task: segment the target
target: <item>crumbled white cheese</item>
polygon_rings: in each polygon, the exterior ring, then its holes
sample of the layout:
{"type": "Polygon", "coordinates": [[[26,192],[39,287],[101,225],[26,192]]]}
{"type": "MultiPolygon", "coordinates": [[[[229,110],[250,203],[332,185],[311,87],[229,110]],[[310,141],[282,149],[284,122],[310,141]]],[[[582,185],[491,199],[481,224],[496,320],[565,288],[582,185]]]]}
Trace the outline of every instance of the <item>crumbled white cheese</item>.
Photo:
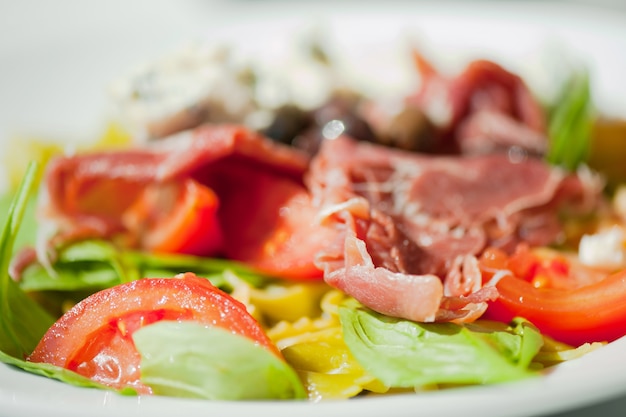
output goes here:
{"type": "Polygon", "coordinates": [[[243,123],[255,129],[268,122],[267,112],[291,102],[305,108],[312,108],[322,104],[335,86],[335,77],[331,68],[315,59],[310,52],[299,50],[296,45],[277,54],[243,56],[240,50],[222,45],[215,45],[204,42],[194,42],[153,62],[146,63],[111,84],[110,89],[113,105],[123,120],[134,134],[144,133],[145,127],[199,104],[214,103],[210,108],[209,121],[243,123]]]}
{"type": "Polygon", "coordinates": [[[254,108],[250,85],[243,76],[247,68],[229,49],[223,46],[210,46],[198,43],[192,43],[157,61],[137,67],[126,76],[114,81],[109,88],[114,104],[131,128],[139,128],[157,120],[161,119],[209,98],[223,104],[223,109],[228,117],[241,119],[254,108]]]}
{"type": "Polygon", "coordinates": [[[615,226],[609,229],[590,235],[584,235],[581,240],[579,246],[579,258],[582,263],[593,267],[614,268],[622,267],[626,265],[625,237],[625,231],[619,226],[615,226]]]}

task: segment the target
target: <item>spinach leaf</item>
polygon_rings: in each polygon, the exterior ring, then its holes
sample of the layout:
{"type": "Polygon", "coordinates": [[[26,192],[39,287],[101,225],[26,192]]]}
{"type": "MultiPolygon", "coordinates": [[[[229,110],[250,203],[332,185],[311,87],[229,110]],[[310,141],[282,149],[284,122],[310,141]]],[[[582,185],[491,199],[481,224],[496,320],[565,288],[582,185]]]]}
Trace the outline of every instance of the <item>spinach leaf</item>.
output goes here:
{"type": "Polygon", "coordinates": [[[23,271],[20,284],[23,289],[29,291],[63,291],[96,290],[145,277],[170,277],[183,272],[191,272],[210,279],[215,286],[224,287],[228,285],[224,275],[225,271],[229,271],[256,287],[263,285],[269,278],[239,263],[228,260],[173,254],[153,254],[117,248],[113,243],[102,240],[84,240],[72,244],[60,250],[51,270],[35,263],[23,271]]]}
{"type": "MultiPolygon", "coordinates": [[[[13,247],[14,250],[27,246],[33,246],[36,240],[37,226],[35,215],[37,200],[36,193],[30,192],[24,210],[23,218],[20,225],[13,247]]],[[[0,224],[5,224],[16,195],[13,193],[6,193],[0,196],[0,224]]]]}
{"type": "MultiPolygon", "coordinates": [[[[23,359],[33,351],[40,339],[54,322],[54,318],[24,292],[9,275],[8,269],[20,228],[30,201],[34,201],[31,195],[37,176],[38,163],[30,163],[20,186],[6,212],[5,224],[0,237],[0,362],[23,369],[27,372],[52,378],[78,386],[108,388],[69,370],[49,364],[29,362],[23,359]]],[[[122,394],[133,394],[134,390],[121,390],[122,394]]]]}
{"type": "Polygon", "coordinates": [[[32,264],[23,271],[20,281],[20,287],[26,291],[44,291],[48,290],[63,291],[97,290],[106,288],[139,278],[135,268],[125,265],[120,253],[110,242],[98,240],[83,240],[68,246],[59,251],[57,258],[51,267],[45,267],[37,263],[32,264]]]}
{"type": "Polygon", "coordinates": [[[345,340],[351,352],[365,369],[388,386],[409,388],[437,384],[474,384],[493,383],[519,379],[535,375],[527,366],[539,350],[543,342],[540,333],[526,322],[519,322],[514,328],[498,329],[474,323],[471,327],[450,323],[419,323],[385,316],[361,307],[342,306],[340,310],[340,318],[345,340]]]}
{"type": "Polygon", "coordinates": [[[163,271],[171,273],[192,272],[205,277],[211,278],[214,285],[220,286],[226,282],[222,279],[225,271],[230,271],[254,287],[260,287],[273,279],[239,262],[225,259],[200,257],[191,255],[173,254],[152,254],[143,252],[129,251],[125,251],[122,256],[125,262],[129,264],[134,265],[138,268],[142,276],[150,276],[155,277],[160,276],[159,272],[163,271]]]}
{"type": "MultiPolygon", "coordinates": [[[[30,373],[58,380],[75,386],[84,387],[88,387],[112,390],[112,388],[98,383],[88,378],[67,369],[46,363],[38,363],[30,362],[10,356],[0,351],[0,361],[19,368],[30,373]]],[[[127,389],[119,391],[122,394],[136,394],[135,390],[127,389]]]]}
{"type": "Polygon", "coordinates": [[[142,356],[141,365],[142,369],[141,376],[142,382],[151,387],[155,394],[181,397],[200,398],[216,400],[289,399],[306,399],[306,392],[296,372],[285,362],[264,348],[255,344],[252,340],[217,327],[209,327],[193,322],[162,321],[139,329],[132,336],[138,350],[142,356]]]}
{"type": "Polygon", "coordinates": [[[8,211],[5,224],[0,237],[0,350],[6,354],[18,358],[23,358],[33,350],[43,335],[55,320],[49,314],[25,293],[9,275],[9,267],[19,229],[35,182],[38,167],[37,163],[31,163],[8,211]]]}
{"type": "Polygon", "coordinates": [[[591,143],[591,136],[595,115],[591,97],[589,74],[585,71],[580,71],[573,74],[571,78],[565,85],[562,92],[555,105],[550,117],[548,131],[550,146],[546,159],[552,164],[561,166],[569,170],[574,170],[582,163],[587,160],[591,143]]]}

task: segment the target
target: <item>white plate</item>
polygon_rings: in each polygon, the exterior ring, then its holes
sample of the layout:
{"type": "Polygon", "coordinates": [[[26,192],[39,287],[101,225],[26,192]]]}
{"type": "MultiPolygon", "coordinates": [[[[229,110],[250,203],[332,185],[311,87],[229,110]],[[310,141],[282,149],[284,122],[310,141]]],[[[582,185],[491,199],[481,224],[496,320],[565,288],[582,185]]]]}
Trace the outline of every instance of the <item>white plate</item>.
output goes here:
{"type": "MultiPolygon", "coordinates": [[[[426,2],[369,4],[345,2],[316,4],[302,3],[177,1],[38,2],[28,1],[17,2],[1,1],[0,32],[0,146],[15,135],[37,135],[59,139],[93,138],[108,119],[104,86],[132,65],[152,59],[197,35],[209,39],[231,39],[252,52],[280,50],[280,40],[312,21],[322,24],[345,49],[347,59],[360,59],[373,52],[376,59],[360,81],[366,82],[382,74],[377,65],[383,62],[398,78],[403,76],[393,68],[395,48],[409,33],[423,44],[439,64],[453,66],[477,56],[496,59],[532,78],[533,86],[547,94],[552,84],[539,75],[542,63],[548,67],[545,45],[552,45],[552,50],[568,51],[569,56],[583,56],[591,69],[595,100],[605,112],[626,117],[626,56],[626,16],[620,12],[603,12],[566,3],[426,2]]],[[[126,397],[91,389],[80,389],[0,365],[0,416],[162,416],[183,415],[190,417],[203,415],[308,416],[445,416],[461,414],[467,417],[535,416],[580,409],[593,414],[615,412],[626,403],[626,338],[575,361],[569,362],[543,378],[511,384],[459,389],[415,395],[382,396],[316,404],[284,402],[238,403],[197,401],[152,397],[126,397]]],[[[553,64],[561,58],[552,55],[553,64]]]]}

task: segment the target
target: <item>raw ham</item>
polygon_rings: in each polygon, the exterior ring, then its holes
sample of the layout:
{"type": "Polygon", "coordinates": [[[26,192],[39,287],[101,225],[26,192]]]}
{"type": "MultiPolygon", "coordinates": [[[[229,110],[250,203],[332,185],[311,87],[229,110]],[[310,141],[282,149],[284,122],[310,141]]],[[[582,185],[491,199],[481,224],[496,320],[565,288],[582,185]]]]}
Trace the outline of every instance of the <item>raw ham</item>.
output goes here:
{"type": "Polygon", "coordinates": [[[498,297],[495,287],[483,285],[475,258],[489,245],[511,251],[520,241],[534,246],[554,243],[559,235],[558,211],[565,202],[583,204],[588,188],[578,177],[566,174],[526,154],[512,159],[505,153],[469,156],[432,156],[406,152],[343,137],[324,141],[319,152],[312,160],[296,149],[279,145],[262,136],[235,126],[207,126],[149,145],[146,149],[65,157],[53,161],[46,174],[42,215],[59,226],[63,238],[84,229],[102,238],[127,231],[119,218],[145,186],[190,178],[213,189],[221,202],[218,215],[225,242],[220,255],[247,263],[266,272],[286,278],[322,278],[369,307],[387,315],[419,321],[473,321],[483,313],[488,301],[498,297]]]}
{"type": "MultiPolygon", "coordinates": [[[[306,250],[318,250],[324,242],[324,231],[311,221],[307,225],[306,218],[314,219],[314,215],[300,217],[311,210],[310,197],[302,182],[302,176],[308,166],[308,156],[293,148],[277,144],[249,130],[235,126],[206,126],[152,144],[142,149],[86,154],[58,158],[52,161],[47,170],[39,213],[45,221],[53,223],[57,230],[50,240],[52,246],[60,246],[74,240],[90,237],[107,238],[141,228],[123,222],[124,214],[148,185],[161,184],[165,194],[169,183],[190,177],[217,192],[220,208],[218,214],[225,244],[215,252],[204,255],[219,255],[246,262],[263,271],[278,276],[302,278],[321,278],[321,271],[313,265],[313,256],[306,250]]],[[[127,235],[124,242],[140,241],[127,235]]]]}
{"type": "Polygon", "coordinates": [[[415,50],[414,59],[422,82],[419,90],[407,99],[409,105],[418,106],[439,126],[439,137],[434,152],[441,153],[484,154],[516,147],[528,152],[540,155],[546,152],[548,143],[546,132],[546,123],[543,109],[522,79],[494,62],[486,60],[474,60],[458,75],[449,77],[441,73],[415,50]]]}
{"type": "Polygon", "coordinates": [[[118,151],[82,154],[53,159],[47,168],[40,210],[44,218],[54,220],[68,227],[81,225],[89,227],[104,235],[122,228],[121,213],[129,207],[139,193],[148,183],[165,182],[186,176],[210,178],[211,174],[206,168],[229,166],[235,171],[240,165],[272,173],[299,183],[308,163],[308,157],[297,150],[273,143],[241,127],[226,125],[203,127],[152,143],[144,148],[118,151]]]}
{"type": "Polygon", "coordinates": [[[418,321],[448,320],[471,321],[479,317],[486,308],[486,302],[498,296],[494,287],[483,287],[475,258],[488,246],[512,250],[520,241],[535,245],[546,245],[556,242],[561,231],[558,218],[561,204],[583,204],[585,187],[581,181],[535,158],[512,159],[503,153],[475,156],[428,156],[403,152],[367,143],[358,143],[346,137],[326,141],[313,162],[307,178],[315,202],[319,204],[323,222],[339,231],[334,242],[318,255],[317,262],[327,281],[379,312],[418,321]]]}

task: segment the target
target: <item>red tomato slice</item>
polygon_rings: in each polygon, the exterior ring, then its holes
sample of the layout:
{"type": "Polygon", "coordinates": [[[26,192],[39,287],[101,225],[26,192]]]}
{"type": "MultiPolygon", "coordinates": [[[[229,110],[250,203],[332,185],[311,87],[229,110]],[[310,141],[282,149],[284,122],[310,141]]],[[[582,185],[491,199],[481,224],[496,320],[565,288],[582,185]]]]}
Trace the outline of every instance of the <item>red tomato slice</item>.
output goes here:
{"type": "Polygon", "coordinates": [[[173,182],[165,184],[154,184],[147,187],[123,216],[123,222],[132,235],[138,238],[141,247],[152,252],[171,253],[179,253],[208,256],[216,253],[222,245],[222,232],[217,219],[217,212],[219,204],[217,195],[209,188],[191,179],[187,179],[181,182],[173,182]]]}
{"type": "MultiPolygon", "coordinates": [[[[499,280],[496,286],[499,292],[499,298],[490,304],[484,317],[506,322],[517,316],[525,318],[534,324],[545,334],[559,341],[576,346],[587,342],[612,341],[626,335],[626,274],[626,270],[607,276],[599,281],[592,281],[587,285],[564,288],[537,287],[535,282],[518,277],[506,276],[499,280]]],[[[505,258],[496,256],[487,262],[489,269],[507,267],[501,263],[506,262],[505,258]]]]}
{"type": "MultiPolygon", "coordinates": [[[[315,255],[330,241],[329,237],[335,234],[314,222],[317,211],[313,209],[308,193],[295,190],[288,190],[291,194],[276,213],[274,218],[260,227],[240,228],[234,239],[248,239],[248,244],[234,244],[230,246],[230,256],[251,265],[257,269],[272,275],[290,279],[322,279],[322,271],[314,265],[315,255]],[[261,233],[257,233],[263,228],[271,225],[271,230],[261,233]]],[[[282,190],[273,190],[274,193],[282,190]]]]}
{"type": "Polygon", "coordinates": [[[59,319],[47,332],[29,357],[28,361],[48,363],[69,369],[103,384],[118,389],[130,386],[142,394],[151,394],[151,389],[140,381],[141,358],[135,347],[131,336],[138,328],[163,320],[190,320],[227,329],[233,333],[247,337],[269,350],[282,359],[282,355],[257,322],[247,311],[245,306],[204,279],[187,272],[174,278],[147,278],[116,286],[96,293],[83,300],[59,319]]]}
{"type": "Polygon", "coordinates": [[[323,227],[316,221],[318,213],[311,200],[311,196],[301,184],[291,179],[268,172],[253,171],[250,167],[239,166],[222,176],[224,182],[215,185],[221,200],[220,220],[224,233],[224,252],[226,257],[242,261],[268,274],[289,279],[322,279],[322,271],[314,265],[315,256],[336,237],[336,231],[323,227]]]}
{"type": "MultiPolygon", "coordinates": [[[[519,245],[511,256],[505,254],[495,255],[496,250],[490,249],[485,252],[488,256],[501,257],[502,267],[512,272],[514,276],[529,282],[536,288],[572,289],[596,283],[604,279],[607,275],[607,271],[598,270],[583,264],[575,258],[548,248],[536,248],[532,249],[526,245],[519,245]]],[[[483,255],[482,263],[488,262],[483,255]]]]}
{"type": "Polygon", "coordinates": [[[576,346],[587,342],[612,341],[626,335],[626,270],[612,275],[598,283],[572,290],[534,288],[531,284],[523,280],[509,276],[502,278],[496,286],[501,296],[488,307],[486,317],[507,322],[517,315],[526,318],[547,335],[557,340],[576,346]]]}

